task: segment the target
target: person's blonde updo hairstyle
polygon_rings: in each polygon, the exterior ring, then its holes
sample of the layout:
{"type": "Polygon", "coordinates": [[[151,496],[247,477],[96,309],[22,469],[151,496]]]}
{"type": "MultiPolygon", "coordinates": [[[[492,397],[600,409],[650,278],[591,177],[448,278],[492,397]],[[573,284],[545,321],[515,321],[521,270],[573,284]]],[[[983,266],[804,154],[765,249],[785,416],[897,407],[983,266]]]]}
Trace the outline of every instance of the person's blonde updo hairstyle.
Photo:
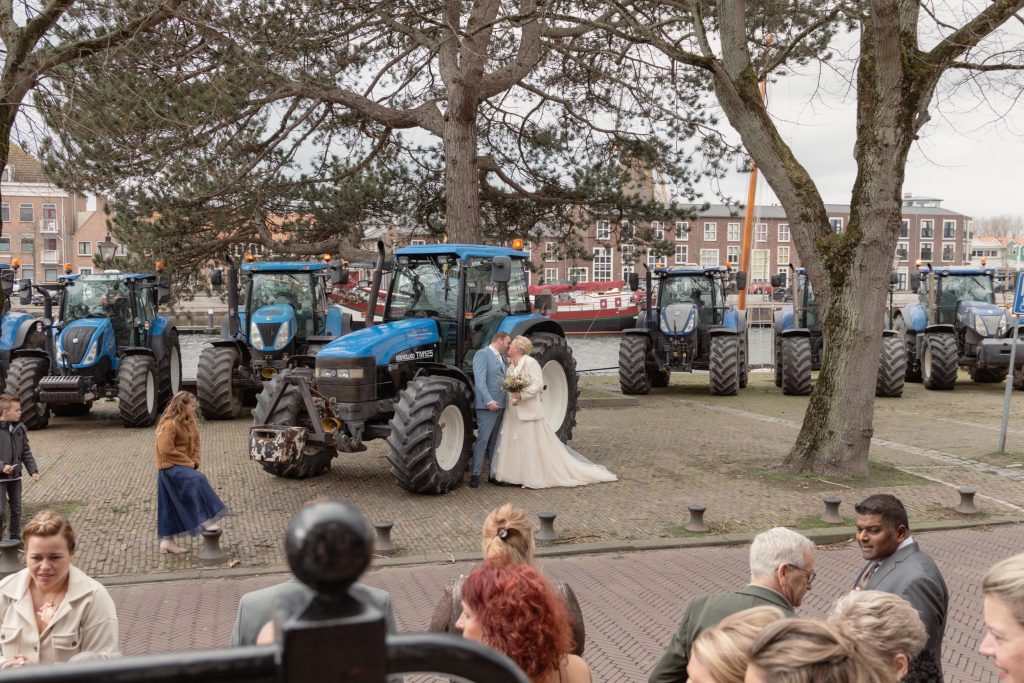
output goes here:
{"type": "Polygon", "coordinates": [[[887,667],[862,652],[845,632],[821,620],[796,618],[781,620],[768,625],[751,646],[748,666],[758,666],[772,683],[885,683],[894,679],[887,667]]]}
{"type": "Polygon", "coordinates": [[[515,345],[524,355],[528,355],[531,353],[533,346],[532,342],[529,338],[520,335],[514,338],[511,343],[515,345]]]}
{"type": "Polygon", "coordinates": [[[27,547],[30,537],[42,537],[63,536],[67,544],[69,553],[73,554],[76,548],[77,540],[74,528],[60,513],[52,510],[42,510],[34,515],[22,530],[22,537],[27,547]]]}
{"type": "Polygon", "coordinates": [[[485,520],[482,529],[482,551],[485,560],[514,564],[532,564],[534,548],[533,530],[524,512],[510,503],[506,503],[492,511],[485,520]]]}
{"type": "Polygon", "coordinates": [[[984,577],[982,584],[983,594],[987,597],[992,597],[997,599],[1008,608],[1018,624],[1024,627],[1024,553],[1003,560],[991,567],[984,577]]]}
{"type": "Polygon", "coordinates": [[[715,626],[704,631],[693,643],[692,654],[708,671],[717,683],[743,683],[752,643],[769,624],[785,618],[785,614],[778,608],[769,605],[747,609],[729,616],[725,618],[715,626]]]}
{"type": "Polygon", "coordinates": [[[883,659],[893,662],[897,655],[905,655],[908,666],[922,652],[927,642],[927,632],[916,609],[906,600],[896,595],[875,590],[852,591],[841,597],[835,604],[827,622],[840,628],[857,642],[859,646],[874,649],[883,659]]]}

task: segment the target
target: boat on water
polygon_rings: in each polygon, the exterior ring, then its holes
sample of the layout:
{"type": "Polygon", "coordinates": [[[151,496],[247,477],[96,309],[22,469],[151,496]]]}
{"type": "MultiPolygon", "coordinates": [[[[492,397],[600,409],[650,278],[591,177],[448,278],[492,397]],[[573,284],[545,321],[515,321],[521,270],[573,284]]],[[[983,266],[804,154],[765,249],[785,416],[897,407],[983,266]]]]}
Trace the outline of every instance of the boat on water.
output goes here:
{"type": "Polygon", "coordinates": [[[591,282],[547,284],[531,286],[528,291],[534,302],[534,311],[558,321],[565,333],[570,335],[603,334],[617,333],[634,326],[642,293],[639,289],[636,293],[623,289],[623,281],[591,282]]]}

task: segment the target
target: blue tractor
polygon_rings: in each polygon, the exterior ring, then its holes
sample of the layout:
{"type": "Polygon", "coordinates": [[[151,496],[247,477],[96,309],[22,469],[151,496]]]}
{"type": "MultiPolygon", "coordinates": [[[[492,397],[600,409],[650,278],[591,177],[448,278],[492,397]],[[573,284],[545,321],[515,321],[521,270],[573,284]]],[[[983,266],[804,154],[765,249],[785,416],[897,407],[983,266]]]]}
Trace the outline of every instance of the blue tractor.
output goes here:
{"type": "MultiPolygon", "coordinates": [[[[197,394],[203,415],[208,419],[232,419],[238,416],[243,404],[253,404],[265,381],[280,371],[300,366],[312,367],[317,351],[329,342],[351,330],[351,315],[327,301],[328,279],[336,282],[342,266],[326,262],[257,262],[248,260],[241,265],[241,283],[236,267],[229,267],[227,275],[228,314],[222,325],[222,338],[203,350],[198,363],[197,394]],[[240,299],[244,299],[244,308],[240,311],[240,299]]],[[[224,283],[223,272],[218,269],[211,272],[211,281],[216,287],[224,283]]]]}
{"type": "MultiPolygon", "coordinates": [[[[786,395],[809,395],[812,389],[812,371],[820,370],[823,351],[823,337],[818,314],[818,304],[805,269],[791,266],[793,303],[774,312],[774,382],[786,395]]],[[[880,363],[876,383],[876,397],[898,397],[902,395],[907,364],[907,359],[901,334],[892,329],[891,318],[883,329],[880,354],[880,363]]],[[[774,288],[786,287],[786,273],[781,273],[771,277],[771,283],[774,288]]],[[[891,274],[889,290],[890,302],[889,311],[893,307],[892,300],[898,277],[895,272],[891,274]]]]}
{"type": "Polygon", "coordinates": [[[169,278],[160,274],[162,267],[159,263],[157,274],[125,274],[114,272],[86,275],[65,274],[58,278],[59,287],[56,291],[22,280],[19,294],[22,305],[30,302],[33,288],[44,295],[44,318],[36,323],[38,330],[47,332],[45,349],[24,349],[15,354],[8,371],[7,392],[21,397],[22,420],[30,430],[47,427],[51,412],[59,416],[87,415],[96,398],[118,398],[121,422],[127,427],[144,427],[154,424],[160,411],[180,387],[181,357],[177,330],[167,317],[158,315],[157,308],[170,298],[169,278]],[[59,317],[53,320],[53,305],[59,297],[59,317]]]}
{"type": "Polygon", "coordinates": [[[27,313],[11,310],[11,298],[15,289],[15,280],[17,269],[17,260],[14,265],[4,263],[0,264],[0,284],[4,292],[4,308],[0,325],[0,391],[6,387],[6,379],[12,359],[25,349],[42,350],[46,349],[46,335],[37,323],[37,318],[27,313]]]}
{"type": "MultiPolygon", "coordinates": [[[[646,307],[637,317],[637,328],[623,330],[619,351],[619,385],[625,394],[647,394],[651,388],[668,386],[672,370],[690,372],[696,369],[709,371],[711,393],[715,395],[735,395],[748,381],[748,342],[745,313],[726,303],[729,288],[743,288],[746,284],[746,273],[732,271],[728,266],[702,267],[695,264],[654,269],[646,273],[646,307]],[[658,279],[656,293],[654,289],[653,277],[658,279]]],[[[630,274],[630,287],[635,292],[639,287],[639,275],[630,274]]]]}
{"type": "MultiPolygon", "coordinates": [[[[906,380],[921,381],[927,389],[947,390],[955,388],[959,366],[966,367],[973,381],[981,384],[1004,381],[1010,369],[1010,357],[1013,343],[1011,321],[1006,312],[995,303],[993,283],[994,272],[991,268],[966,266],[933,268],[931,264],[925,264],[910,276],[911,289],[919,295],[919,301],[906,306],[895,313],[894,326],[902,335],[907,355],[906,380]]],[[[1017,341],[1014,370],[1019,373],[1024,363],[1024,342],[1017,341]]]]}
{"type": "Polygon", "coordinates": [[[373,322],[384,265],[384,247],[378,242],[378,259],[371,286],[366,328],[352,332],[323,347],[316,356],[315,368],[293,368],[276,374],[258,398],[250,440],[250,457],[277,476],[303,478],[326,472],[336,452],[360,452],[371,439],[387,439],[390,470],[398,486],[410,492],[440,494],[461,485],[472,450],[474,426],[472,363],[473,355],[484,351],[498,331],[528,336],[533,343],[532,356],[540,362],[544,377],[543,403],[547,419],[563,441],[571,439],[579,394],[575,362],[558,323],[531,312],[527,288],[528,253],[511,249],[467,244],[419,245],[398,250],[393,261],[393,274],[380,325],[373,322]]]}

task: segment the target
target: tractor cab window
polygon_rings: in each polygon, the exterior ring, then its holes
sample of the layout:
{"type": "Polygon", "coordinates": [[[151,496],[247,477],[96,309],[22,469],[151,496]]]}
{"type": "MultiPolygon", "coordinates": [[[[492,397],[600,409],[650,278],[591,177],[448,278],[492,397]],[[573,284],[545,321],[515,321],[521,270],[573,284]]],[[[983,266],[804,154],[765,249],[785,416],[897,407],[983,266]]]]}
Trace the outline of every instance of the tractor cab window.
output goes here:
{"type": "MultiPolygon", "coordinates": [[[[317,316],[317,329],[314,334],[323,334],[325,329],[328,303],[327,301],[325,288],[326,282],[323,277],[313,276],[313,299],[317,316]]],[[[308,326],[307,336],[311,336],[314,332],[312,329],[314,323],[310,319],[308,326]]]]}
{"type": "Polygon", "coordinates": [[[805,327],[814,327],[817,323],[818,304],[810,280],[805,274],[804,276],[798,276],[797,291],[794,299],[805,312],[806,320],[800,324],[805,327]]]}
{"type": "Polygon", "coordinates": [[[528,285],[524,259],[513,259],[512,264],[510,283],[508,283],[508,296],[511,315],[529,314],[530,310],[530,306],[528,294],[528,285]]]}
{"type": "Polygon", "coordinates": [[[941,278],[938,304],[939,312],[938,322],[951,322],[955,319],[957,304],[961,301],[975,301],[989,303],[994,303],[994,293],[991,278],[983,273],[976,275],[950,275],[941,278]]]}
{"type": "Polygon", "coordinates": [[[255,310],[265,306],[278,305],[290,306],[300,318],[301,312],[312,310],[313,300],[309,285],[308,273],[298,274],[263,272],[253,274],[251,290],[251,309],[255,310]]]}
{"type": "Polygon", "coordinates": [[[63,321],[68,322],[86,318],[115,317],[126,318],[130,316],[129,294],[127,288],[117,279],[87,280],[80,278],[67,285],[63,298],[63,321]]]}
{"type": "Polygon", "coordinates": [[[715,306],[721,304],[716,299],[714,283],[713,278],[700,274],[665,277],[662,281],[662,285],[658,300],[659,306],[663,308],[673,304],[686,303],[696,305],[701,323],[706,324],[713,322],[715,317],[715,306]]]}
{"type": "Polygon", "coordinates": [[[453,320],[457,318],[459,298],[459,261],[455,258],[442,256],[411,259],[403,256],[397,260],[385,317],[392,320],[407,317],[434,317],[453,320]]]}

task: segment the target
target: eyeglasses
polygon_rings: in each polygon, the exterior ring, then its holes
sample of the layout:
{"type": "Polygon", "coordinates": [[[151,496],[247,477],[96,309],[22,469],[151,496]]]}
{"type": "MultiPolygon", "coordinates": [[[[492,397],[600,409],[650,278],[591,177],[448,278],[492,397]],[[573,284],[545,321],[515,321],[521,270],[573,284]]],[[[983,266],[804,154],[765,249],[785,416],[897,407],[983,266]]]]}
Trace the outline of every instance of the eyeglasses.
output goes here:
{"type": "Polygon", "coordinates": [[[806,577],[807,586],[810,587],[814,581],[816,577],[816,571],[809,571],[804,568],[791,563],[787,563],[788,568],[789,567],[806,573],[807,579],[806,577]]]}

